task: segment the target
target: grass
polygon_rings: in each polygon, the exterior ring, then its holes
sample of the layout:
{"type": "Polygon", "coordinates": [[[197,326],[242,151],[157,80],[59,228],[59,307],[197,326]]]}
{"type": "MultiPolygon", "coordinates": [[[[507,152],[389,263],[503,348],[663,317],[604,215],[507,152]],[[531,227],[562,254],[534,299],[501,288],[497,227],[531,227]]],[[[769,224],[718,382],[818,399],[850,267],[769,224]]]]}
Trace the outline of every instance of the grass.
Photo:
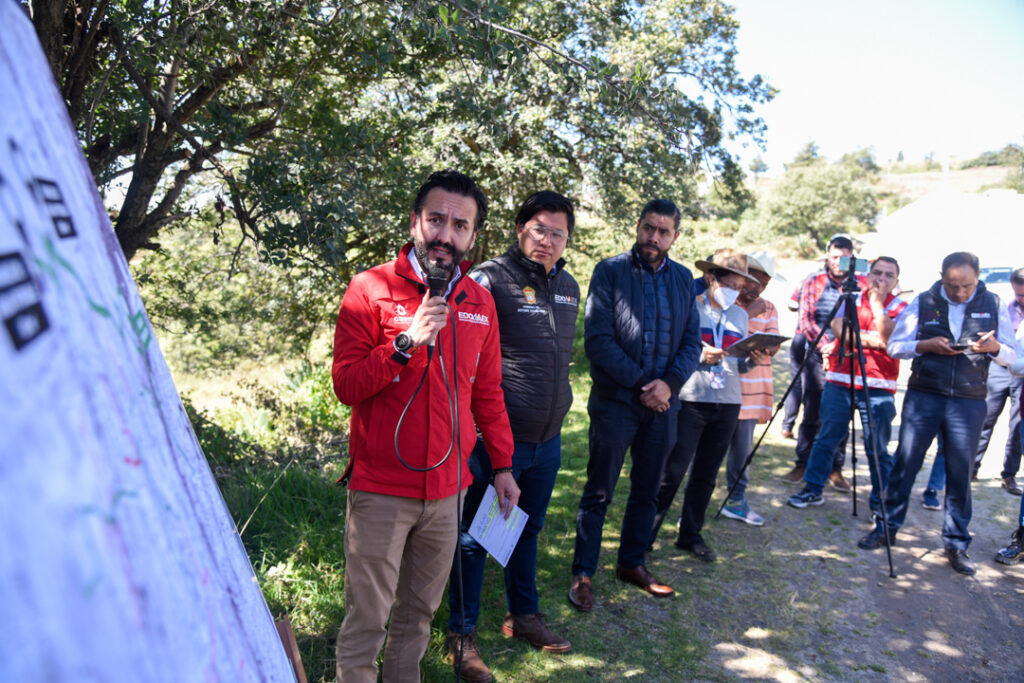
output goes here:
{"type": "MultiPolygon", "coordinates": [[[[566,601],[575,531],[576,508],[586,476],[588,419],[585,408],[589,384],[585,362],[572,368],[576,401],[563,427],[563,462],[546,519],[538,562],[538,586],[549,626],[569,637],[574,651],[559,657],[535,652],[524,642],[506,639],[498,629],[505,612],[503,579],[498,563],[489,563],[483,586],[480,643],[487,662],[501,681],[673,681],[682,679],[726,680],[722,671],[708,660],[711,647],[717,642],[746,642],[783,649],[797,636],[778,615],[794,620],[809,611],[783,576],[763,572],[756,545],[738,543],[731,561],[708,566],[681,556],[671,545],[667,529],[648,563],[657,576],[670,577],[678,595],[668,600],[655,599],[614,579],[615,550],[629,483],[627,462],[608,516],[599,571],[595,578],[598,606],[591,614],[578,614],[566,601]],[[760,587],[756,601],[745,588],[730,595],[722,586],[754,586],[760,587]],[[765,595],[788,597],[766,601],[765,595]]],[[[346,490],[333,484],[344,466],[340,458],[293,447],[272,448],[235,437],[204,416],[192,411],[199,435],[238,527],[245,525],[242,538],[273,615],[289,614],[295,629],[309,681],[334,680],[334,640],[344,614],[343,584],[344,568],[343,541],[346,490]]],[[[423,661],[424,681],[451,680],[451,667],[444,660],[443,645],[448,615],[446,599],[434,619],[430,645],[423,661]]],[[[752,534],[736,522],[708,521],[714,539],[720,530],[731,536],[752,534]]],[[[225,420],[233,425],[247,424],[244,414],[225,420]]],[[[266,405],[249,408],[266,412],[266,405]]]]}
{"type": "MultiPolygon", "coordinates": [[[[598,572],[594,579],[596,609],[584,615],[575,611],[566,600],[575,535],[575,514],[586,476],[589,379],[584,361],[573,367],[574,405],[563,426],[563,461],[541,536],[538,570],[539,601],[550,627],[569,638],[574,650],[566,655],[539,654],[522,641],[506,639],[499,630],[505,611],[503,578],[498,564],[490,561],[484,579],[479,634],[482,654],[499,681],[731,681],[741,679],[879,680],[907,671],[935,674],[949,670],[949,657],[920,648],[920,603],[902,604],[914,594],[894,588],[885,575],[884,556],[858,551],[854,544],[866,526],[866,488],[861,488],[860,518],[851,518],[849,496],[828,493],[824,508],[793,510],[783,503],[794,489],[778,480],[792,465],[792,441],[781,441],[775,424],[751,464],[748,501],[768,522],[761,529],[713,516],[724,494],[724,472],[709,510],[704,536],[721,559],[708,566],[673,548],[673,526],[667,524],[647,561],[652,573],[676,589],[675,598],[659,600],[614,579],[614,566],[624,505],[629,489],[628,459],[608,514],[598,572]],[[891,620],[893,604],[902,605],[901,617],[891,620]]],[[[276,446],[263,441],[267,434],[225,430],[207,416],[191,411],[197,432],[235,520],[273,615],[288,614],[294,626],[309,681],[334,681],[334,642],[344,614],[344,517],[346,490],[334,484],[344,465],[337,433],[338,416],[319,416],[322,393],[301,382],[295,391],[236,409],[270,411],[274,422],[321,423],[322,440],[303,444],[295,429],[274,428],[276,446]]],[[[422,663],[423,681],[451,681],[453,674],[442,653],[449,609],[444,599],[433,621],[431,642],[422,663]]],[[[976,510],[1003,502],[997,489],[976,490],[976,510]]],[[[776,361],[776,387],[786,387],[783,363],[776,361]]],[[[239,415],[226,417],[224,424],[245,425],[252,421],[239,415]]],[[[942,611],[925,620],[935,632],[942,611]]],[[[867,487],[866,471],[862,464],[858,486],[867,487]]],[[[926,592],[921,598],[929,605],[939,598],[926,592]]],[[[678,514],[682,490],[669,515],[678,514]]],[[[897,571],[912,571],[905,557],[897,571]]],[[[996,524],[1004,526],[1000,513],[990,513],[996,524]]],[[[1010,599],[1014,588],[1007,585],[1004,599],[1010,599]]]]}

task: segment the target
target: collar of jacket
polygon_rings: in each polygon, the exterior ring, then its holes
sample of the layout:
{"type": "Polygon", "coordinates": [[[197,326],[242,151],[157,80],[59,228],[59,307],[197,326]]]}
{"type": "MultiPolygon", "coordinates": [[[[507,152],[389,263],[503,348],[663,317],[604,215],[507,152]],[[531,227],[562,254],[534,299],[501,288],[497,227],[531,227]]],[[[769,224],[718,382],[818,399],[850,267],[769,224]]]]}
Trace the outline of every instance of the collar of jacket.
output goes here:
{"type": "MultiPolygon", "coordinates": [[[[421,294],[427,292],[427,286],[412,267],[409,259],[417,257],[412,252],[414,246],[412,242],[408,242],[402,247],[396,260],[395,269],[396,274],[418,287],[421,294]]],[[[467,274],[472,267],[473,263],[468,260],[464,260],[459,265],[461,276],[452,291],[453,293],[462,286],[467,274]]]]}
{"type": "Polygon", "coordinates": [[[559,258],[554,267],[551,273],[548,273],[542,264],[529,258],[521,249],[517,241],[513,241],[506,253],[527,272],[534,271],[545,277],[549,277],[562,270],[565,264],[564,258],[559,258]]]}
{"type": "MultiPolygon", "coordinates": [[[[945,295],[942,280],[940,279],[934,283],[929,289],[930,293],[939,301],[948,306],[950,304],[945,295]]],[[[971,303],[980,296],[984,296],[987,291],[985,283],[979,279],[974,293],[971,298],[964,304],[971,303]]]]}

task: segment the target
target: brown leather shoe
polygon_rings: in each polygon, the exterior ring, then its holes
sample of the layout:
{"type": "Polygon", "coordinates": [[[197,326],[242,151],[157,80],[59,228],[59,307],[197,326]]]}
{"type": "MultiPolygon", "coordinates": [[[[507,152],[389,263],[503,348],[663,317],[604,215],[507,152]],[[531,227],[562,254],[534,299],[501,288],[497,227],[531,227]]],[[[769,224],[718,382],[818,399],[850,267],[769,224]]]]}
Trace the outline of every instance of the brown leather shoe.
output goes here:
{"type": "Polygon", "coordinates": [[[459,673],[461,680],[471,683],[490,683],[493,679],[493,675],[489,668],[485,665],[481,658],[477,640],[477,635],[475,630],[470,633],[462,636],[449,630],[446,640],[447,659],[459,673]],[[461,643],[461,670],[459,666],[460,650],[461,643]]]}
{"type": "Polygon", "coordinates": [[[592,610],[593,606],[593,602],[591,582],[591,577],[584,575],[575,575],[571,586],[568,593],[569,602],[579,611],[588,612],[592,610]]]}
{"type": "Polygon", "coordinates": [[[852,491],[852,487],[848,480],[847,481],[840,470],[833,470],[828,477],[828,482],[832,487],[834,489],[840,492],[849,493],[852,491]]]}
{"type": "Polygon", "coordinates": [[[523,615],[514,615],[507,613],[503,621],[501,630],[508,637],[513,637],[527,641],[533,648],[552,653],[565,653],[570,651],[571,645],[565,638],[549,630],[544,621],[544,614],[538,613],[523,615]]]}
{"type": "Polygon", "coordinates": [[[791,483],[797,483],[803,480],[806,467],[798,465],[781,477],[783,481],[791,483]]]}
{"type": "Polygon", "coordinates": [[[781,432],[782,437],[788,439],[794,439],[796,438],[793,431],[784,428],[781,432]]]}
{"type": "Polygon", "coordinates": [[[1011,494],[1018,496],[1022,495],[1022,490],[1015,481],[1015,477],[1011,475],[1012,476],[1003,477],[1001,484],[1004,489],[1011,494]]]}
{"type": "Polygon", "coordinates": [[[670,597],[674,594],[674,590],[669,586],[658,582],[652,574],[647,570],[645,566],[641,565],[634,568],[628,569],[621,566],[617,567],[616,572],[616,577],[620,580],[637,586],[656,597],[670,597]]]}

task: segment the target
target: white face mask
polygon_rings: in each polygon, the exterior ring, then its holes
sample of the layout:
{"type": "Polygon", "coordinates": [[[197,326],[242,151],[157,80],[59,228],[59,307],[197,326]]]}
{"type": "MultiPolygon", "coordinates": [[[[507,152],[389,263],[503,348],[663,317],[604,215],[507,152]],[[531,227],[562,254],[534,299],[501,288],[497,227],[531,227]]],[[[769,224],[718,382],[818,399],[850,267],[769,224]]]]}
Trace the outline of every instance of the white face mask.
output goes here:
{"type": "Polygon", "coordinates": [[[715,301],[720,305],[722,309],[727,309],[735,303],[740,293],[738,290],[719,285],[716,289],[713,295],[715,301]]]}

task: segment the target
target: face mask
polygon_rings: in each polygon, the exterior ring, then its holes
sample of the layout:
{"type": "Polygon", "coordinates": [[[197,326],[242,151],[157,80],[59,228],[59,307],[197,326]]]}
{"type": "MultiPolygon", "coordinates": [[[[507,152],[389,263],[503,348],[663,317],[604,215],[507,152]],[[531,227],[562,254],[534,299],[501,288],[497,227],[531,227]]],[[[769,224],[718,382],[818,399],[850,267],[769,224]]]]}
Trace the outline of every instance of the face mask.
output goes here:
{"type": "Polygon", "coordinates": [[[735,303],[739,295],[739,291],[734,289],[728,288],[720,285],[715,291],[713,295],[715,301],[720,305],[722,309],[727,309],[735,303]]]}

